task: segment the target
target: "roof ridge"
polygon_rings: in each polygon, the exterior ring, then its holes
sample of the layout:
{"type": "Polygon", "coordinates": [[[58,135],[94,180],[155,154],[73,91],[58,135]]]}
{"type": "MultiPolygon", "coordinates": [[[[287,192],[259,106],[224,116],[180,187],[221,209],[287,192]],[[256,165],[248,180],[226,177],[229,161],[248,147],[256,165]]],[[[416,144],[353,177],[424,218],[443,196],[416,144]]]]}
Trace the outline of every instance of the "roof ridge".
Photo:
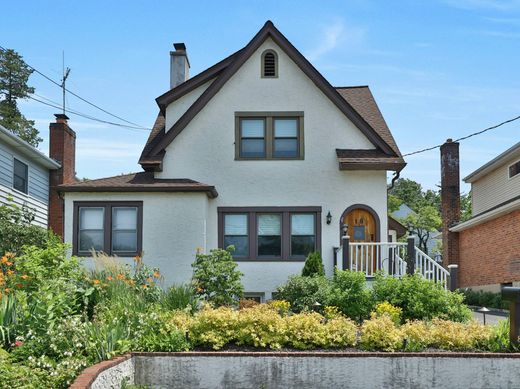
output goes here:
{"type": "Polygon", "coordinates": [[[339,89],[347,89],[364,88],[369,88],[369,85],[357,85],[353,86],[334,86],[334,88],[339,89]]]}

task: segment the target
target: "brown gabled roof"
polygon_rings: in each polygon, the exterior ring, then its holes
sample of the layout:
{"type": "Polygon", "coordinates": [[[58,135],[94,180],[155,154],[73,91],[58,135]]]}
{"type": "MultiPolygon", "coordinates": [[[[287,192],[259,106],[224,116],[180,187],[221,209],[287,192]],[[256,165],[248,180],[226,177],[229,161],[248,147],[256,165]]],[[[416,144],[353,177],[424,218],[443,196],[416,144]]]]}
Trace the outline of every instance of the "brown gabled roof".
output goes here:
{"type": "Polygon", "coordinates": [[[401,156],[400,151],[372,94],[368,86],[355,86],[351,87],[336,87],[336,89],[339,93],[367,122],[391,148],[394,153],[398,156],[401,156]]]}
{"type": "Polygon", "coordinates": [[[59,185],[58,188],[60,192],[205,192],[211,198],[216,198],[218,194],[214,186],[209,185],[188,179],[160,179],[154,178],[154,172],[140,172],[99,179],[84,181],[68,184],[59,185]]]}
{"type": "MultiPolygon", "coordinates": [[[[388,129],[382,118],[370,117],[373,123],[379,123],[379,129],[374,128],[372,124],[358,110],[354,108],[351,102],[352,93],[343,94],[336,90],[286,38],[269,20],[249,43],[242,49],[201,74],[199,78],[191,84],[187,81],[157,99],[162,111],[167,101],[172,101],[198,85],[202,84],[210,79],[215,78],[213,82],[187,110],[168,131],[162,130],[147,143],[139,161],[145,170],[155,169],[160,170],[163,156],[166,148],[236,72],[242,65],[257,49],[269,37],[278,45],[315,84],[364,134],[373,144],[387,154],[399,157],[400,153],[390,133],[386,134],[384,128],[388,129]],[[384,126],[380,125],[382,120],[384,126]],[[178,92],[174,91],[179,88],[178,92]]],[[[381,115],[377,106],[375,110],[369,110],[373,115],[376,110],[381,115]]],[[[366,91],[361,94],[367,100],[366,91]]],[[[369,97],[374,100],[370,92],[369,97]]]]}

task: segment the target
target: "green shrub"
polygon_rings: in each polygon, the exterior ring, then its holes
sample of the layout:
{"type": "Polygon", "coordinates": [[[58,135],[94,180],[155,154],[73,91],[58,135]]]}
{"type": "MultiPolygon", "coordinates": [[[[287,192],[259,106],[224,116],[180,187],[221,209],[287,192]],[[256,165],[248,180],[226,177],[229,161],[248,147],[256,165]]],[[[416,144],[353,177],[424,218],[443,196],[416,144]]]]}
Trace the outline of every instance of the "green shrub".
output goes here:
{"type": "Polygon", "coordinates": [[[162,305],[168,309],[173,310],[180,310],[188,308],[191,312],[195,312],[198,308],[199,300],[197,295],[192,284],[182,284],[180,285],[174,285],[170,286],[164,295],[162,301],[162,305]]]}
{"type": "Polygon", "coordinates": [[[203,299],[216,306],[226,306],[237,305],[243,294],[243,286],[241,282],[242,273],[237,270],[238,264],[233,259],[231,254],[234,249],[231,245],[227,250],[219,249],[210,250],[210,254],[205,254],[197,253],[195,262],[192,265],[194,270],[193,275],[193,282],[196,288],[197,294],[203,299]]]}
{"type": "Polygon", "coordinates": [[[31,246],[44,247],[52,234],[44,228],[31,224],[35,217],[34,213],[28,208],[24,206],[20,207],[13,203],[11,198],[9,203],[0,205],[0,255],[9,252],[20,254],[24,246],[31,246]]]}
{"type": "Polygon", "coordinates": [[[132,335],[132,351],[159,352],[170,352],[187,351],[190,347],[184,332],[169,324],[169,318],[176,313],[166,313],[160,314],[152,311],[151,313],[141,314],[139,320],[139,327],[132,335]]]}
{"type": "Polygon", "coordinates": [[[278,312],[277,306],[272,304],[260,304],[239,311],[237,318],[237,344],[264,348],[279,349],[285,345],[287,336],[287,325],[284,319],[278,312]]]}
{"type": "Polygon", "coordinates": [[[325,276],[323,263],[321,255],[319,252],[311,252],[307,257],[304,266],[302,270],[302,276],[314,276],[316,275],[321,276],[325,276]]]}
{"type": "Polygon", "coordinates": [[[401,330],[404,341],[404,351],[416,352],[421,351],[431,346],[433,342],[431,327],[430,323],[422,321],[410,321],[401,326],[401,330]]]}
{"type": "Polygon", "coordinates": [[[332,288],[332,284],[326,277],[322,276],[307,277],[301,276],[291,276],[285,284],[278,287],[276,291],[277,299],[286,301],[290,303],[291,310],[296,313],[304,311],[311,311],[328,305],[331,298],[332,288]]]}
{"type": "Polygon", "coordinates": [[[364,321],[360,330],[360,344],[363,349],[370,350],[395,351],[403,347],[403,336],[400,330],[388,315],[378,316],[372,315],[371,319],[364,321]]]}
{"type": "Polygon", "coordinates": [[[373,286],[373,300],[376,302],[382,302],[386,301],[395,306],[402,308],[404,320],[430,320],[434,318],[439,317],[449,320],[460,321],[468,321],[471,317],[471,312],[467,306],[463,304],[463,295],[457,292],[451,292],[446,290],[439,284],[425,279],[419,275],[407,275],[400,279],[381,274],[377,274],[373,286]]]}
{"type": "Polygon", "coordinates": [[[470,289],[460,289],[459,291],[463,293],[464,297],[464,302],[469,305],[476,306],[491,308],[500,309],[509,309],[509,301],[503,300],[500,292],[496,293],[485,291],[474,291],[470,289]]]}
{"type": "Polygon", "coordinates": [[[236,341],[237,337],[238,317],[238,312],[226,307],[221,307],[214,309],[207,306],[195,315],[189,329],[190,339],[194,345],[213,348],[215,351],[227,344],[236,341]]]}
{"type": "Polygon", "coordinates": [[[489,342],[493,334],[491,326],[485,326],[475,321],[467,323],[462,323],[438,319],[433,319],[431,330],[432,346],[438,348],[449,350],[474,350],[485,347],[489,342]]]}
{"type": "Polygon", "coordinates": [[[338,307],[343,314],[348,317],[355,320],[360,320],[368,317],[373,307],[373,303],[370,290],[367,287],[365,275],[363,272],[346,271],[337,270],[332,280],[332,285],[333,289],[327,304],[338,307]]]}

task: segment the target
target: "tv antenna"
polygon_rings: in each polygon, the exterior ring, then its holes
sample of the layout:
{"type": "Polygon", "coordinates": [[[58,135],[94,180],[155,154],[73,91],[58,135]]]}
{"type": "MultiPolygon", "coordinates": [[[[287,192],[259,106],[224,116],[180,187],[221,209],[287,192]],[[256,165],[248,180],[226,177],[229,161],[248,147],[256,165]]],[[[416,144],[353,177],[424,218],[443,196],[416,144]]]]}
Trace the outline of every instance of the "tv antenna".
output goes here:
{"type": "Polygon", "coordinates": [[[66,108],[65,110],[66,101],[65,103],[66,91],[66,81],[70,73],[71,69],[67,67],[66,69],[65,67],[64,52],[63,50],[62,57],[62,62],[63,76],[61,84],[62,91],[63,105],[62,104],[63,109],[63,113],[65,116],[66,108]]]}

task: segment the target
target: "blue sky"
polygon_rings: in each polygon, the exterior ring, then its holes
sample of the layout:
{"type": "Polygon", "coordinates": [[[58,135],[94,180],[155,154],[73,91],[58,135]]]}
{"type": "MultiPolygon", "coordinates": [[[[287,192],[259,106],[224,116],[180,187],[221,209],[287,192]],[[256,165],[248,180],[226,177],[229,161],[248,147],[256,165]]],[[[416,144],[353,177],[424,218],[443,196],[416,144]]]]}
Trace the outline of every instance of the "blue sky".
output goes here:
{"type": "MultiPolygon", "coordinates": [[[[269,18],[334,86],[369,85],[403,153],[441,143],[448,138],[457,138],[520,114],[520,54],[520,0],[342,1],[117,1],[43,1],[3,2],[3,19],[0,25],[0,45],[17,50],[28,63],[57,80],[61,78],[62,52],[71,71],[68,88],[111,112],[150,128],[158,109],[154,99],[169,88],[169,53],[173,42],[186,42],[193,76],[246,44],[269,18]]],[[[94,178],[141,170],[137,161],[147,136],[147,131],[121,129],[71,115],[70,126],[77,132],[77,172],[79,177],[94,178]]],[[[461,175],[467,174],[520,140],[520,121],[461,143],[461,175]]],[[[416,180],[428,188],[434,188],[440,181],[439,152],[437,150],[407,158],[408,165],[401,175],[416,180]]],[[[45,141],[39,147],[47,152],[48,124],[57,110],[30,100],[21,104],[22,111],[29,118],[34,119],[45,141]]],[[[61,101],[61,89],[36,74],[29,78],[38,95],[54,101],[61,101]]],[[[114,119],[70,96],[66,99],[70,108],[107,120],[114,119]]]]}

